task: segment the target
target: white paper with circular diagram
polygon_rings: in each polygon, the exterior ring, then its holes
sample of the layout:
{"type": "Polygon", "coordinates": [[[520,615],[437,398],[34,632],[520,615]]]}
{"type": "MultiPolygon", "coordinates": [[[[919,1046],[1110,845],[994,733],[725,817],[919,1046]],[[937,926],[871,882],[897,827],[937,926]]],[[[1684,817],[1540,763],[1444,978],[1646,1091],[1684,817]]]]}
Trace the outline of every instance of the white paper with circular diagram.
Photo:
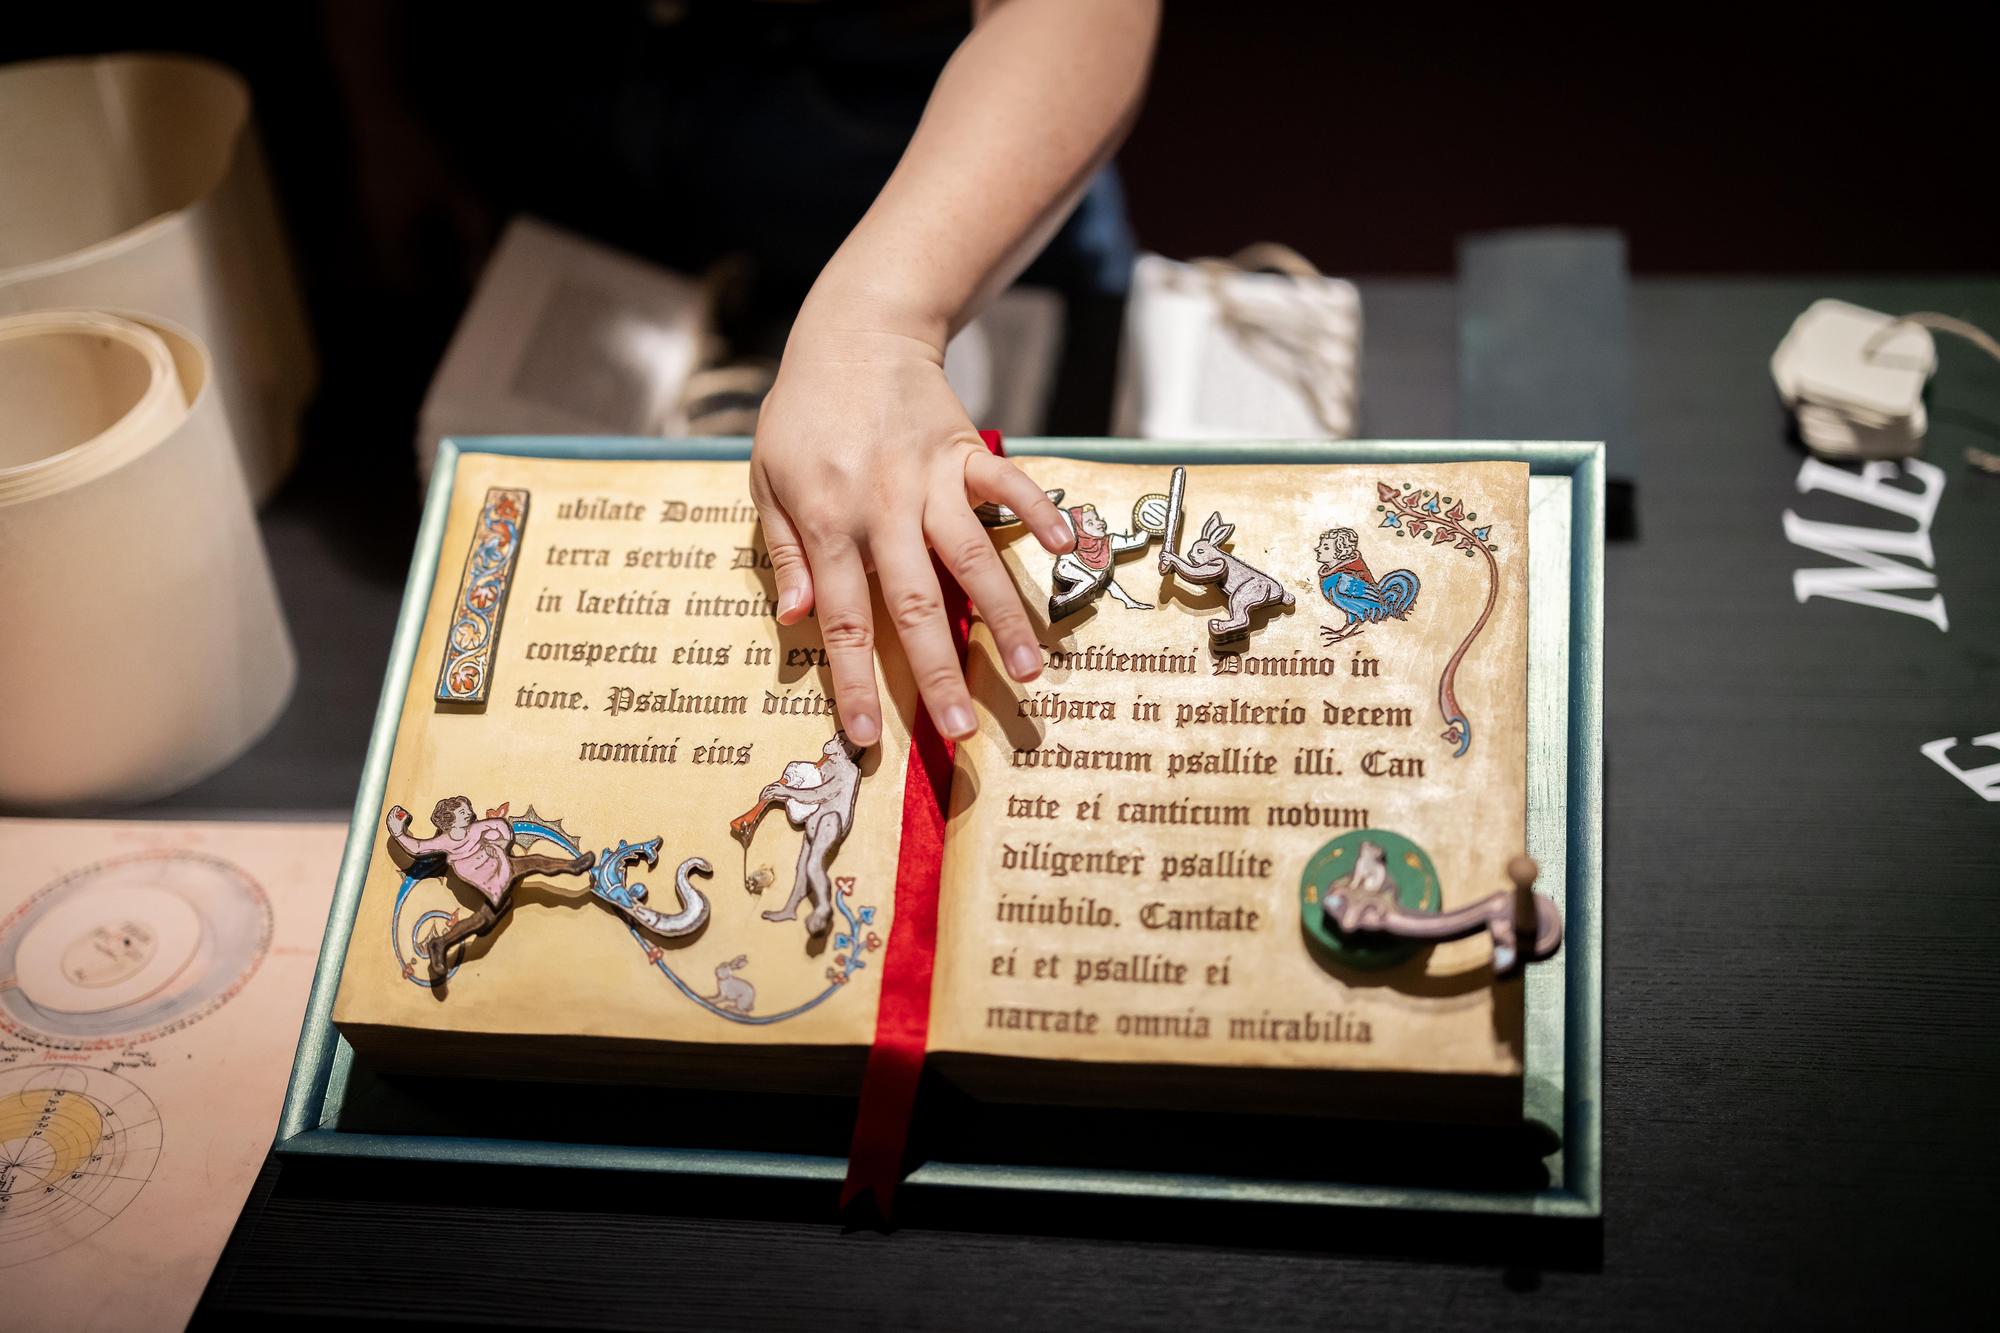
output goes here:
{"type": "Polygon", "coordinates": [[[0,1275],[9,1326],[114,1329],[179,1325],[192,1313],[264,1158],[275,1125],[344,839],[340,824],[226,824],[0,820],[0,1022],[0,1275]]]}

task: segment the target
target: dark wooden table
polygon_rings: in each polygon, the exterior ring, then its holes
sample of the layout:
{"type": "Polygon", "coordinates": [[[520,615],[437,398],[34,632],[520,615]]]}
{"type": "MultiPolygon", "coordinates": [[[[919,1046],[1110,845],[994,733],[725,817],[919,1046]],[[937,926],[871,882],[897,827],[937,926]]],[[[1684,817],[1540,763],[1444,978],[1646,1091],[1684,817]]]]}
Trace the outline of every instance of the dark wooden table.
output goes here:
{"type": "MultiPolygon", "coordinates": [[[[2000,480],[1963,463],[1966,444],[2000,449],[2000,367],[1943,340],[1925,454],[1946,476],[1931,535],[1950,631],[1909,615],[1794,594],[1793,571],[1834,563],[1786,542],[1781,514],[1909,529],[1887,512],[1796,487],[1803,460],[1769,380],[1767,358],[1793,316],[1823,294],[1886,309],[1942,309],[2000,329],[2000,281],[1657,281],[1633,286],[1634,417],[1644,460],[1636,536],[1609,547],[1607,605],[1605,1220],[1585,1230],[1366,1215],[1245,1214],[1222,1208],[1093,1209],[1026,1199],[943,1209],[914,1201],[894,1234],[843,1231],[826,1197],[726,1183],[541,1171],[269,1164],[214,1276],[196,1324],[259,1316],[655,1326],[1358,1326],[1899,1324],[1952,1311],[1985,1274],[2000,1176],[1991,1122],[2000,1063],[2000,812],[1919,752],[1925,741],[2000,731],[2000,480]]],[[[321,488],[298,486],[265,520],[303,658],[298,697],[274,734],[227,772],[149,813],[345,812],[357,782],[401,587],[405,545],[358,547],[321,488]]],[[[1365,426],[1374,437],[1451,435],[1457,312],[1447,282],[1366,283],[1365,426]]],[[[2000,762],[2000,753],[1960,748],[1961,766],[2000,762]]]]}

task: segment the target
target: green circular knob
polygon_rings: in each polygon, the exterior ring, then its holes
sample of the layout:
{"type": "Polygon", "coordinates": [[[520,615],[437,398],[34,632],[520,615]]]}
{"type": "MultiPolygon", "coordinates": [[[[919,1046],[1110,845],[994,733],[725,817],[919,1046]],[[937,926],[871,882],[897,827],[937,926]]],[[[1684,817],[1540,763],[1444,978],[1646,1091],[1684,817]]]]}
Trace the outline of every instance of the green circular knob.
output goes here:
{"type": "Polygon", "coordinates": [[[1430,947],[1423,942],[1379,936],[1345,936],[1327,921],[1321,904],[1335,884],[1353,871],[1363,844],[1371,842],[1380,847],[1400,905],[1408,911],[1434,913],[1442,908],[1442,895],[1436,870],[1426,851],[1402,834],[1380,829],[1366,829],[1342,834],[1323,845],[1307,862],[1300,880],[1301,925],[1311,951],[1324,964],[1371,970],[1396,966],[1430,947]]]}

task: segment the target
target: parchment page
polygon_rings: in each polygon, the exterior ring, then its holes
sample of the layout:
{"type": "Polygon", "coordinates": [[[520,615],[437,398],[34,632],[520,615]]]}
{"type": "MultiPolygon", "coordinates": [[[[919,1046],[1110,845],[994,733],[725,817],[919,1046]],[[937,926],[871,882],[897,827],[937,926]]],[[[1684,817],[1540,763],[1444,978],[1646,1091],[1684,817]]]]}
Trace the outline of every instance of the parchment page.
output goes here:
{"type": "MultiPolygon", "coordinates": [[[[932,1049],[1061,1060],[1518,1074],[1522,1059],[1520,982],[1492,985],[1490,941],[1483,933],[1384,967],[1331,956],[1307,932],[1326,886],[1375,850],[1396,882],[1448,909],[1506,888],[1505,863],[1525,847],[1526,465],[1494,464],[1189,468],[1177,551],[1191,553],[1214,512],[1235,526],[1223,549],[1274,580],[1292,600],[1255,611],[1241,651],[1214,651],[1209,622],[1231,617],[1223,583],[1199,584],[1159,572],[1163,537],[1112,559],[1117,584],[1043,634],[1047,672],[1025,688],[1007,682],[983,625],[976,626],[969,660],[985,726],[959,749],[943,883],[932,1049]]],[[[1142,531],[1141,497],[1170,492],[1169,468],[1030,458],[1025,466],[1067,506],[1095,505],[1113,540],[1142,531]]],[[[1005,559],[1032,606],[1047,605],[1055,560],[1005,528],[1005,559]]]]}
{"type": "Polygon", "coordinates": [[[408,810],[412,838],[433,838],[436,803],[463,795],[482,821],[503,808],[517,835],[517,855],[568,856],[568,849],[532,830],[558,825],[578,849],[599,855],[659,837],[656,868],[630,864],[625,878],[648,886],[644,905],[668,917],[684,911],[675,873],[691,856],[706,859],[714,874],[686,879],[710,903],[707,922],[691,933],[666,937],[638,929],[579,874],[540,873],[521,881],[498,925],[464,945],[464,960],[441,987],[429,985],[422,939],[478,912],[483,900],[476,885],[430,877],[410,888],[380,825],[336,1004],[336,1022],[543,1036],[586,1035],[704,1043],[866,1045],[871,1039],[894,890],[913,689],[900,669],[879,681],[887,713],[883,741],[863,754],[850,830],[826,861],[829,928],[808,932],[817,897],[802,895],[788,921],[764,919],[787,908],[801,865],[800,816],[780,801],[764,814],[746,851],[730,831],[772,782],[812,783],[837,726],[816,621],[781,630],[773,618],[774,585],[756,536],[745,463],[564,461],[469,454],[459,458],[452,506],[382,804],[408,810]],[[518,561],[489,660],[486,704],[437,703],[442,657],[457,620],[469,550],[492,537],[491,493],[522,493],[518,561]]]}
{"type": "Polygon", "coordinates": [[[180,1328],[194,1310],[272,1142],[346,832],[340,824],[293,824],[0,820],[0,853],[10,873],[0,887],[0,1324],[12,1329],[114,1330],[180,1328]]]}

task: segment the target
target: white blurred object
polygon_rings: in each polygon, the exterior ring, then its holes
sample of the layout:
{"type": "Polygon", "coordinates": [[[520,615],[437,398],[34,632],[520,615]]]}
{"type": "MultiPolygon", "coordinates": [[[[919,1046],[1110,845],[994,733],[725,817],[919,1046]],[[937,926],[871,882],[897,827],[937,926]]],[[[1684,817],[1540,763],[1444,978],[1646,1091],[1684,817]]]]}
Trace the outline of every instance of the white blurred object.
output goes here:
{"type": "Polygon", "coordinates": [[[943,369],[951,386],[976,426],[1010,435],[1042,435],[1062,344],[1063,299],[1047,289],[1014,287],[1003,293],[953,338],[947,348],[943,369]]]}
{"type": "Polygon", "coordinates": [[[158,320],[93,311],[48,311],[0,318],[0,616],[8,645],[0,654],[0,805],[42,807],[148,800],[184,788],[233,760],[273,723],[290,694],[296,669],[293,651],[208,353],[191,334],[158,320]]]}
{"type": "Polygon", "coordinates": [[[1934,340],[1923,324],[1831,299],[1821,299],[1803,311],[1775,350],[1769,366],[1782,398],[1795,415],[1802,440],[1815,454],[1840,459],[1886,459],[1914,456],[1920,448],[1928,423],[1921,394],[1937,363],[1934,340]]]}
{"type": "MultiPolygon", "coordinates": [[[[1061,346],[1063,305],[1059,295],[1042,289],[1016,288],[1003,293],[981,315],[967,325],[948,343],[943,367],[950,386],[977,427],[1017,436],[1042,435],[1061,346]]],[[[754,435],[763,398],[774,383],[778,365],[763,359],[747,358],[698,370],[689,378],[682,396],[689,435],[754,435]]]]}
{"type": "Polygon", "coordinates": [[[1305,259],[1282,246],[1258,244],[1225,261],[1177,262],[1152,254],[1137,261],[1127,310],[1114,434],[1146,438],[1352,438],[1357,427],[1362,314],[1358,291],[1349,281],[1321,276],[1305,259]]]}
{"type": "Polygon", "coordinates": [[[317,373],[252,118],[248,88],[233,71],[184,56],[119,55],[33,62],[0,68],[0,314],[56,308],[138,309],[184,326],[209,349],[215,388],[254,500],[268,498],[296,462],[300,415],[317,373]]]}
{"type": "Polygon", "coordinates": [[[712,306],[705,284],[528,217],[516,217],[509,225],[480,279],[421,408],[417,449],[420,468],[427,476],[439,439],[446,436],[528,434],[678,435],[686,432],[682,393],[699,363],[712,306]]]}

